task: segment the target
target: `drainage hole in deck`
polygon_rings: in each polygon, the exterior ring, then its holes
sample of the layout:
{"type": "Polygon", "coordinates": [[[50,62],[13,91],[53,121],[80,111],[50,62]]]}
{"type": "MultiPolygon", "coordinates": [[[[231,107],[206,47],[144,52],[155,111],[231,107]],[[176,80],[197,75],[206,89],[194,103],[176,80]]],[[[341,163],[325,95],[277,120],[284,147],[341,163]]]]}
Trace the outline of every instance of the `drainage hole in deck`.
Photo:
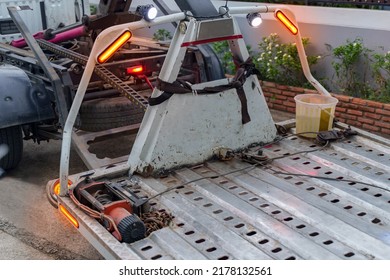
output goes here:
{"type": "Polygon", "coordinates": [[[317,166],[312,169],[318,170],[322,168],[323,167],[317,166]]]}
{"type": "Polygon", "coordinates": [[[377,193],[379,194],[375,194],[374,197],[381,197],[383,195],[381,194],[377,193]]]}
{"type": "Polygon", "coordinates": [[[215,214],[219,214],[223,212],[223,210],[220,210],[220,209],[212,212],[215,214]]]}
{"type": "Polygon", "coordinates": [[[141,251],[147,251],[153,248],[151,247],[153,246],[147,246],[142,248],[141,247],[141,251]]]}
{"type": "Polygon", "coordinates": [[[206,239],[198,239],[200,240],[196,240],[195,243],[200,244],[206,241],[204,240],[206,239]]]}
{"type": "Polygon", "coordinates": [[[255,231],[251,231],[246,234],[248,236],[252,236],[257,234],[257,232],[255,231]]]}
{"type": "Polygon", "coordinates": [[[299,157],[295,157],[291,159],[295,160],[299,160],[301,158],[299,157]]]}
{"type": "Polygon", "coordinates": [[[258,242],[258,243],[262,245],[263,245],[269,242],[269,240],[268,239],[264,239],[258,242]]]}
{"type": "Polygon", "coordinates": [[[358,216],[362,217],[366,215],[366,213],[365,212],[361,212],[357,214],[358,216]]]}
{"type": "Polygon", "coordinates": [[[286,260],[296,260],[296,257],[292,256],[285,259],[286,260]]]}
{"type": "Polygon", "coordinates": [[[261,208],[265,208],[269,206],[269,204],[264,204],[260,205],[261,208]]]}
{"type": "Polygon", "coordinates": [[[230,258],[227,256],[223,256],[219,258],[217,259],[219,260],[227,260],[230,258]]]}
{"type": "Polygon", "coordinates": [[[341,201],[339,199],[335,199],[330,201],[333,203],[337,203],[341,201]]]}
{"type": "Polygon", "coordinates": [[[225,218],[224,217],[224,221],[229,221],[234,219],[234,218],[230,216],[225,218]]]}
{"type": "Polygon", "coordinates": [[[278,253],[282,251],[283,250],[279,247],[278,247],[274,249],[270,252],[277,253],[278,253]]]}
{"type": "Polygon", "coordinates": [[[196,201],[199,201],[204,199],[201,197],[197,197],[193,199],[196,201]]]}
{"type": "Polygon", "coordinates": [[[275,149],[277,150],[274,150],[274,152],[278,152],[282,150],[279,149],[275,149]]]}
{"type": "Polygon", "coordinates": [[[150,259],[155,260],[162,258],[162,255],[157,255],[155,256],[154,256],[150,259]]]}
{"type": "Polygon", "coordinates": [[[381,175],[385,174],[382,172],[376,172],[375,174],[380,176],[381,175]]]}
{"type": "Polygon", "coordinates": [[[344,209],[348,210],[354,208],[352,206],[348,205],[349,206],[345,206],[344,209]]]}
{"type": "Polygon", "coordinates": [[[307,165],[311,163],[312,162],[305,162],[302,164],[307,165]]]}
{"type": "Polygon", "coordinates": [[[299,138],[295,137],[291,137],[293,138],[290,138],[290,140],[297,140],[299,138]]]}
{"type": "Polygon", "coordinates": [[[228,188],[231,190],[233,190],[239,188],[236,186],[232,186],[228,188]]]}
{"type": "Polygon", "coordinates": [[[304,183],[300,181],[298,182],[296,182],[295,185],[302,185],[304,183]]]}
{"type": "Polygon", "coordinates": [[[350,186],[357,184],[354,182],[350,182],[347,184],[352,185],[350,186]]]}
{"type": "Polygon", "coordinates": [[[328,171],[324,173],[327,175],[329,175],[333,173],[332,171],[328,171]]]}
{"type": "Polygon", "coordinates": [[[236,225],[235,224],[235,228],[241,228],[245,226],[245,224],[241,223],[236,225]]]}
{"type": "Polygon", "coordinates": [[[343,180],[345,178],[342,176],[340,176],[335,179],[339,180],[343,180]]]}
{"type": "Polygon", "coordinates": [[[371,222],[375,224],[377,224],[381,222],[381,220],[377,218],[374,218],[371,222]]]}
{"type": "Polygon", "coordinates": [[[186,195],[190,195],[194,193],[193,191],[189,191],[184,193],[186,195]]]}
{"type": "Polygon", "coordinates": [[[207,208],[212,206],[214,204],[208,203],[202,206],[205,207],[207,208]]]}
{"type": "Polygon", "coordinates": [[[318,236],[320,234],[317,232],[313,232],[309,234],[309,236],[314,237],[318,236]]]}
{"type": "Polygon", "coordinates": [[[342,158],[339,160],[344,161],[348,159],[349,158],[342,158]]]}
{"type": "Polygon", "coordinates": [[[310,187],[305,190],[311,191],[316,189],[314,187],[310,187]]]}
{"type": "Polygon", "coordinates": [[[170,184],[177,183],[177,180],[174,179],[172,180],[167,181],[167,184],[170,184]]]}
{"type": "Polygon", "coordinates": [[[289,156],[291,154],[289,153],[284,153],[283,156],[289,156]]]}
{"type": "Polygon", "coordinates": [[[186,187],[182,185],[177,187],[175,188],[177,189],[182,189],[186,187]]]}
{"type": "Polygon", "coordinates": [[[309,147],[313,148],[318,146],[314,144],[309,146],[309,147]]]}
{"type": "Polygon", "coordinates": [[[247,192],[243,191],[245,192],[240,192],[239,195],[247,195],[249,193],[247,192]]]}
{"type": "Polygon", "coordinates": [[[260,200],[258,198],[254,197],[255,198],[250,198],[249,201],[254,202],[260,200]]]}
{"type": "Polygon", "coordinates": [[[272,212],[271,213],[275,215],[282,213],[280,212],[282,211],[277,210],[272,212]]]}
{"type": "Polygon", "coordinates": [[[218,184],[225,184],[229,182],[227,180],[223,180],[218,182],[220,183],[218,184]]]}
{"type": "Polygon", "coordinates": [[[328,245],[334,244],[333,243],[333,241],[331,240],[326,240],[328,241],[324,241],[323,244],[328,245]]]}
{"type": "Polygon", "coordinates": [[[294,220],[293,219],[292,217],[288,217],[283,220],[287,222],[294,220]]]}
{"type": "Polygon", "coordinates": [[[186,224],[182,223],[177,224],[178,227],[182,227],[186,224]]]}
{"type": "Polygon", "coordinates": [[[353,252],[350,252],[344,255],[344,256],[349,258],[355,255],[353,252]]]}
{"type": "Polygon", "coordinates": [[[322,193],[318,194],[318,196],[323,197],[327,195],[326,193],[322,193]]]}
{"type": "Polygon", "coordinates": [[[381,157],[385,155],[381,153],[377,155],[381,157]]]}
{"type": "Polygon", "coordinates": [[[185,235],[191,235],[195,233],[194,231],[189,231],[185,232],[185,235]]]}
{"type": "Polygon", "coordinates": [[[293,178],[292,176],[288,176],[284,178],[285,180],[289,180],[293,178]]]}
{"type": "Polygon", "coordinates": [[[305,228],[306,226],[302,224],[297,226],[296,227],[296,228],[301,229],[305,228]]]}
{"type": "Polygon", "coordinates": [[[369,190],[369,188],[363,188],[360,190],[365,192],[369,190]]]}
{"type": "Polygon", "coordinates": [[[215,251],[218,249],[214,247],[212,247],[205,250],[210,253],[215,251]]]}

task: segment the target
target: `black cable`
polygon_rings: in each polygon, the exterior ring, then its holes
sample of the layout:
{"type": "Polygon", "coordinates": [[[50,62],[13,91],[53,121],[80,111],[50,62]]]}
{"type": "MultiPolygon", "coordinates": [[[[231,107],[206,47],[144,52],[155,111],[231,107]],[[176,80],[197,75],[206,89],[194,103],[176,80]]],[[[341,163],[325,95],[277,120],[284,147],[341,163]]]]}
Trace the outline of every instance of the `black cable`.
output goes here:
{"type": "Polygon", "coordinates": [[[278,171],[271,168],[269,170],[273,171],[275,175],[276,174],[291,176],[296,176],[307,177],[311,178],[327,180],[344,182],[348,182],[358,184],[360,184],[376,188],[389,192],[390,192],[390,190],[370,183],[366,183],[361,181],[345,179],[340,179],[322,176],[310,175],[308,174],[292,173],[278,171]]]}
{"type": "Polygon", "coordinates": [[[310,150],[300,151],[292,154],[280,156],[281,157],[270,158],[263,161],[258,161],[254,160],[256,163],[250,166],[228,172],[222,174],[211,176],[205,176],[200,178],[185,182],[184,183],[167,189],[151,197],[146,199],[143,203],[143,204],[148,202],[153,199],[166,193],[179,188],[184,187],[184,186],[201,180],[208,179],[213,179],[233,174],[238,172],[242,172],[244,171],[249,172],[250,170],[255,168],[259,166],[263,166],[273,161],[273,160],[280,159],[292,156],[298,154],[313,152],[323,149],[330,143],[327,140],[326,144],[318,148],[310,150]]]}
{"type": "Polygon", "coordinates": [[[151,197],[146,199],[143,203],[143,204],[157,197],[162,195],[175,189],[178,189],[184,187],[184,186],[201,180],[208,179],[214,179],[219,177],[228,175],[239,172],[250,170],[260,165],[261,164],[253,164],[255,165],[247,166],[247,167],[235,170],[222,174],[211,176],[205,176],[200,178],[185,182],[184,183],[167,189],[151,197]]]}

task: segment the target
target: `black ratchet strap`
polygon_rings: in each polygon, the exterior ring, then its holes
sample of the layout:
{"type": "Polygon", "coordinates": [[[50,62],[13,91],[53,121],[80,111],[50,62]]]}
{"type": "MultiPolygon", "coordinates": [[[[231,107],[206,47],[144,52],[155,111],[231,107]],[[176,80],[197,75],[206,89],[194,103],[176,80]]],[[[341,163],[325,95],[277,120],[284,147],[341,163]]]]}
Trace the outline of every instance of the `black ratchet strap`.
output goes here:
{"type": "Polygon", "coordinates": [[[157,97],[149,97],[149,105],[154,106],[158,105],[164,102],[173,96],[173,94],[182,94],[193,93],[201,95],[204,94],[210,94],[217,93],[231,89],[235,88],[241,104],[242,124],[245,124],[251,121],[251,119],[248,111],[247,100],[243,86],[247,78],[251,75],[255,74],[259,74],[259,72],[255,67],[250,57],[248,60],[240,65],[240,67],[237,71],[235,76],[229,84],[212,87],[206,87],[202,89],[196,90],[192,89],[191,85],[187,82],[178,79],[172,83],[166,82],[158,78],[156,87],[163,93],[157,97]]]}

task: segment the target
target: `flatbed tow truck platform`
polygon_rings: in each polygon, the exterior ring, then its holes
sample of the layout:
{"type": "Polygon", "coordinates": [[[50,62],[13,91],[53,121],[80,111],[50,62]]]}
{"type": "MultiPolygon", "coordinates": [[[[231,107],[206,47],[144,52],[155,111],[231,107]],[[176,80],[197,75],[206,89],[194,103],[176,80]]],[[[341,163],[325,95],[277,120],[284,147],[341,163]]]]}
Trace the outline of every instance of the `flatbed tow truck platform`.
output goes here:
{"type": "MultiPolygon", "coordinates": [[[[330,97],[329,93],[311,76],[296,20],[285,6],[220,7],[218,12],[209,1],[177,0],[178,7],[188,11],[111,27],[99,35],[92,50],[64,129],[59,180],[49,181],[48,189],[58,190],[53,196],[59,209],[91,244],[107,259],[280,259],[284,260],[313,259],[390,259],[390,140],[338,123],[332,128],[332,118],[328,118],[329,131],[317,132],[317,138],[305,138],[307,133],[297,132],[294,120],[274,125],[240,31],[232,15],[247,13],[249,23],[261,14],[272,14],[288,28],[294,37],[305,76],[321,95],[330,97]],[[168,22],[177,22],[178,26],[159,76],[159,84],[152,93],[153,104],[148,105],[127,162],[68,176],[70,143],[74,121],[95,65],[104,62],[118,47],[123,35],[130,37],[133,30],[168,22]],[[194,45],[227,40],[239,67],[235,77],[193,85],[177,83],[177,75],[187,47],[194,45]]],[[[138,8],[149,15],[149,6],[138,8]]]]}
{"type": "MultiPolygon", "coordinates": [[[[284,138],[279,142],[262,147],[264,164],[253,164],[237,159],[226,161],[212,161],[189,168],[180,169],[163,178],[144,178],[140,176],[129,177],[127,164],[109,169],[98,169],[90,178],[96,180],[100,178],[115,182],[128,182],[139,196],[156,197],[150,200],[152,207],[175,216],[170,226],[153,232],[149,237],[131,244],[120,243],[94,219],[85,214],[68,198],[60,198],[62,203],[74,213],[80,223],[80,230],[105,257],[119,259],[390,259],[390,233],[389,214],[390,210],[389,175],[390,148],[388,140],[359,130],[359,135],[332,143],[323,148],[311,140],[292,135],[284,138]]],[[[71,176],[70,180],[77,181],[89,172],[71,176]]],[[[259,147],[252,147],[248,153],[258,154],[259,147]]]]}

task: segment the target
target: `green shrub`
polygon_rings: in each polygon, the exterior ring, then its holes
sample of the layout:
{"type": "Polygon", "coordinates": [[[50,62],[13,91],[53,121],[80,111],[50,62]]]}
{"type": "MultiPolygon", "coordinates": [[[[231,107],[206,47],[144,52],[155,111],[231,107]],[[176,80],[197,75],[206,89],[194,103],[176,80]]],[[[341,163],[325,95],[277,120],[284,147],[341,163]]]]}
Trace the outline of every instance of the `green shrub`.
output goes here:
{"type": "Polygon", "coordinates": [[[346,44],[338,46],[331,51],[335,59],[331,64],[334,68],[336,77],[335,84],[341,93],[357,97],[367,98],[373,94],[373,89],[368,80],[369,75],[367,74],[371,71],[369,62],[370,62],[369,56],[372,51],[364,47],[362,39],[357,38],[353,41],[346,40],[346,44]]]}
{"type": "MultiPolygon", "coordinates": [[[[259,44],[259,52],[258,56],[255,60],[256,67],[257,67],[261,74],[261,78],[265,80],[287,85],[295,86],[310,87],[309,83],[305,77],[302,69],[297,49],[295,43],[281,43],[279,37],[276,33],[272,33],[267,37],[263,37],[262,41],[259,44]]],[[[322,56],[307,56],[308,62],[310,66],[316,64],[321,57],[322,56]]],[[[309,38],[303,38],[302,42],[305,48],[310,44],[309,38]]]]}
{"type": "Polygon", "coordinates": [[[373,96],[371,96],[371,99],[387,103],[390,103],[390,50],[385,54],[374,54],[373,56],[374,60],[373,67],[374,76],[375,80],[379,87],[378,88],[373,96]]]}

